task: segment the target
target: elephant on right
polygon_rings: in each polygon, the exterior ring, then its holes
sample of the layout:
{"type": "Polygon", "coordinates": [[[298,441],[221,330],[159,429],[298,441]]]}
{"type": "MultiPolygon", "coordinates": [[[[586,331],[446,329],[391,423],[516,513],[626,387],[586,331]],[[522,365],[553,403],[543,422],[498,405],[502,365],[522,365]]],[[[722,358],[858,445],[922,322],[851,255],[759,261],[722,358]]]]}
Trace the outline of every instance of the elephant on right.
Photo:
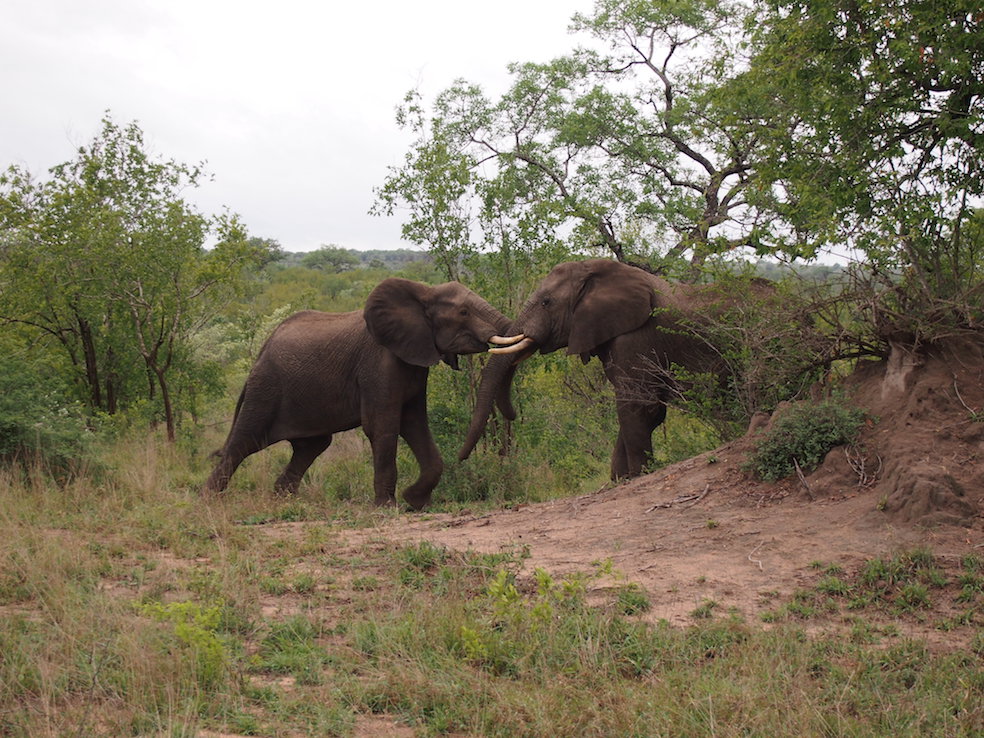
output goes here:
{"type": "Polygon", "coordinates": [[[494,403],[506,418],[516,418],[509,394],[517,365],[537,351],[545,354],[566,347],[568,354],[579,355],[586,364],[593,355],[598,357],[615,392],[619,431],[611,458],[612,480],[639,476],[652,458],[652,432],[666,419],[666,403],[677,389],[670,370],[673,364],[695,372],[719,374],[723,382],[727,368],[719,353],[693,330],[704,321],[704,316],[721,310],[722,294],[711,285],[674,284],[641,269],[604,258],[558,264],[542,281],[514,321],[507,335],[524,337],[509,347],[492,349],[493,355],[484,369],[468,433],[458,457],[464,461],[482,436],[494,403]]]}

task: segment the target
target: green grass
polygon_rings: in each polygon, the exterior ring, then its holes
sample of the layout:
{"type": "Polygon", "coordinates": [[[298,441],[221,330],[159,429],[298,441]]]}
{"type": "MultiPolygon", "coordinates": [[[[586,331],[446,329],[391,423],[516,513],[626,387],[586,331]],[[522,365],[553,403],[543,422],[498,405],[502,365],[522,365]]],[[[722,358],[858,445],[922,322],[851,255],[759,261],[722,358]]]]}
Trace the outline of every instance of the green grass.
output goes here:
{"type": "MultiPolygon", "coordinates": [[[[358,546],[346,542],[346,532],[394,519],[400,514],[368,508],[367,499],[343,499],[332,492],[330,467],[317,471],[324,484],[305,484],[298,496],[286,501],[249,489],[276,475],[276,466],[258,457],[242,486],[208,503],[196,495],[208,463],[204,455],[150,437],[113,447],[98,472],[58,482],[39,473],[0,472],[0,736],[192,736],[205,729],[247,735],[351,735],[365,716],[384,715],[423,735],[526,736],[704,736],[708,735],[969,736],[984,730],[984,636],[975,637],[968,648],[941,654],[901,637],[882,616],[934,618],[934,607],[959,601],[939,629],[980,627],[983,563],[975,556],[944,568],[928,550],[873,560],[856,573],[817,562],[815,586],[776,606],[769,627],[728,614],[712,600],[699,603],[687,628],[652,621],[653,596],[613,570],[610,562],[562,578],[531,568],[522,548],[494,554],[452,551],[426,541],[407,545],[370,535],[358,546]],[[847,635],[807,635],[804,621],[832,611],[845,619],[847,635]]],[[[472,510],[492,509],[503,501],[472,502],[472,510]]]]}

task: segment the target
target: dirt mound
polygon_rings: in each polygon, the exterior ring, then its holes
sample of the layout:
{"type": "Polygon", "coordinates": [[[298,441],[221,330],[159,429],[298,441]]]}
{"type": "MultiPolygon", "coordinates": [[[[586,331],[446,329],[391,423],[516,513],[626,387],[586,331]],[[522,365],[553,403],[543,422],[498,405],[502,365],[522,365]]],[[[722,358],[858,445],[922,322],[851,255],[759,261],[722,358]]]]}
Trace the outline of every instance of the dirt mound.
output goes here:
{"type": "Polygon", "coordinates": [[[851,390],[856,402],[874,416],[876,421],[861,440],[861,444],[878,459],[881,469],[871,486],[885,513],[898,523],[930,525],[938,523],[970,525],[980,512],[981,492],[984,486],[984,345],[970,342],[955,342],[917,354],[899,346],[894,347],[889,361],[863,367],[852,377],[851,390]]]}
{"type": "MultiPolygon", "coordinates": [[[[695,609],[708,602],[752,616],[818,578],[818,563],[836,563],[849,573],[869,559],[919,547],[929,548],[941,561],[955,561],[984,547],[984,364],[981,345],[963,343],[916,354],[897,347],[888,361],[866,363],[847,381],[847,395],[871,416],[855,449],[835,448],[814,473],[769,484],[754,479],[741,468],[759,430],[725,446],[629,482],[575,498],[480,515],[401,516],[374,529],[352,533],[353,545],[380,534],[391,540],[427,540],[453,548],[492,552],[518,548],[530,556],[528,570],[541,566],[556,574],[590,571],[599,561],[611,561],[616,571],[645,588],[654,602],[650,617],[688,624],[695,609]]],[[[933,624],[915,621],[904,626],[932,640],[933,624]]],[[[757,419],[756,426],[768,426],[768,419],[757,419]]]]}

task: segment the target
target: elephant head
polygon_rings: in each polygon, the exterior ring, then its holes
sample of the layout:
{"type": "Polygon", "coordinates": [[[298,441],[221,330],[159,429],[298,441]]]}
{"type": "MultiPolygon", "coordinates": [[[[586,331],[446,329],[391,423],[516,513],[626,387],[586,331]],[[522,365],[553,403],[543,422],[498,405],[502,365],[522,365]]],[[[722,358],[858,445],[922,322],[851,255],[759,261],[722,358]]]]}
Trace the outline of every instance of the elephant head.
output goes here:
{"type": "Polygon", "coordinates": [[[490,343],[501,345],[515,343],[517,339],[507,339],[497,335],[508,330],[510,321],[474,292],[457,282],[430,286],[402,278],[387,278],[369,294],[364,312],[367,328],[374,339],[408,364],[425,367],[433,366],[442,359],[453,368],[458,369],[457,355],[484,352],[490,343]]]}
{"type": "Polygon", "coordinates": [[[560,263],[544,279],[526,303],[509,330],[513,339],[522,338],[511,346],[491,349],[493,355],[483,373],[476,406],[466,440],[459,453],[459,459],[466,459],[483,433],[494,401],[506,418],[515,419],[515,413],[510,400],[511,382],[518,364],[538,350],[544,354],[566,347],[568,354],[580,356],[585,363],[603,345],[620,335],[636,330],[648,322],[659,304],[656,289],[667,283],[637,268],[604,259],[560,263]]]}

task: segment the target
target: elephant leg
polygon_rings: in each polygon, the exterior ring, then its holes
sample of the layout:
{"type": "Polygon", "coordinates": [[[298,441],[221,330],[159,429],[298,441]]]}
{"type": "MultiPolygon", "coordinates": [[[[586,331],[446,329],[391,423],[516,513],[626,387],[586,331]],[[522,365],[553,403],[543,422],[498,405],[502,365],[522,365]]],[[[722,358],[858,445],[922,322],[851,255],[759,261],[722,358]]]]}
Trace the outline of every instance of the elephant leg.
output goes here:
{"type": "Polygon", "coordinates": [[[628,477],[628,460],[621,431],[620,430],[617,437],[611,459],[611,471],[610,476],[612,481],[623,479],[628,477]]]}
{"type": "Polygon", "coordinates": [[[372,449],[374,476],[374,505],[379,506],[391,506],[396,504],[395,491],[397,478],[396,457],[398,441],[398,435],[396,431],[389,430],[375,431],[364,427],[372,449]]]}
{"type": "Polygon", "coordinates": [[[621,476],[615,477],[616,467],[613,459],[613,478],[629,478],[639,476],[652,460],[652,431],[664,421],[666,414],[666,407],[663,403],[653,406],[645,406],[634,403],[618,403],[619,438],[616,448],[621,444],[624,449],[624,468],[620,465],[617,470],[621,476]]]}
{"type": "Polygon", "coordinates": [[[274,488],[275,493],[279,495],[291,495],[297,493],[302,477],[317,457],[328,448],[332,440],[332,434],[328,435],[296,439],[291,440],[292,454],[290,461],[275,483],[274,488]]]}
{"type": "Polygon", "coordinates": [[[420,510],[430,502],[432,490],[437,486],[443,472],[444,462],[430,432],[427,420],[426,395],[422,395],[419,399],[412,400],[404,409],[401,424],[401,434],[415,456],[420,469],[418,479],[401,493],[403,498],[414,510],[420,510]]]}

